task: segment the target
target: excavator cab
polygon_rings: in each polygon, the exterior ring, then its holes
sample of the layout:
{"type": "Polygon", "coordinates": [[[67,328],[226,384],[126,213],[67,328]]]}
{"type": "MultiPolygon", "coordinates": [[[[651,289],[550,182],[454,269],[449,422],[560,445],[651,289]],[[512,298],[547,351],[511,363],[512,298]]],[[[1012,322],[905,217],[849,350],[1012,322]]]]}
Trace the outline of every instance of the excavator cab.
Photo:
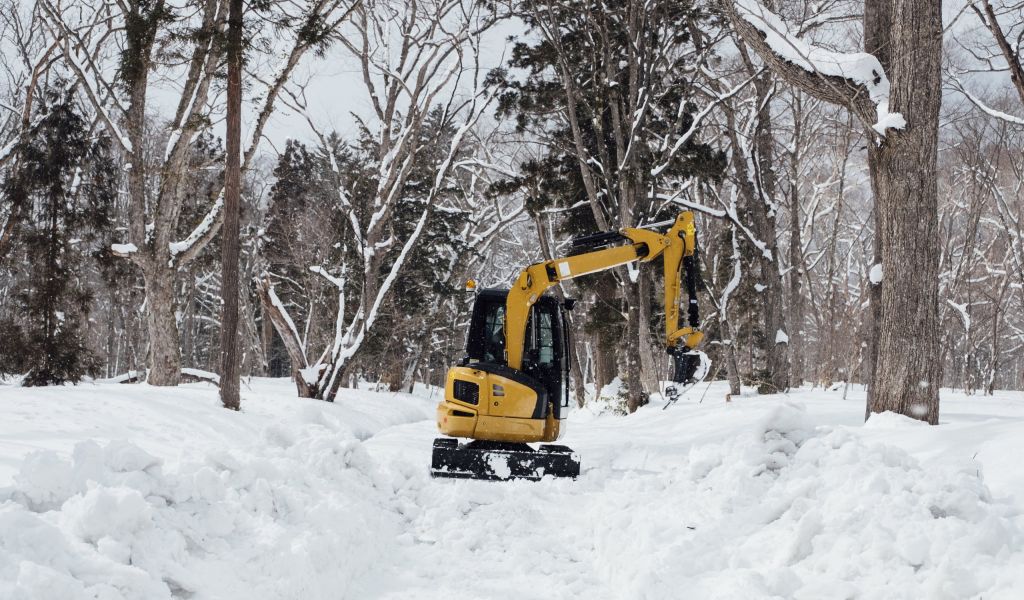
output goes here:
{"type": "MultiPolygon", "coordinates": [[[[543,296],[531,308],[526,327],[522,372],[543,387],[556,419],[562,419],[563,409],[568,406],[569,393],[569,331],[567,326],[566,308],[553,297],[543,296]]],[[[508,290],[496,289],[484,289],[476,295],[467,341],[467,353],[462,362],[466,365],[473,363],[484,363],[507,367],[505,348],[505,312],[508,290]]]]}

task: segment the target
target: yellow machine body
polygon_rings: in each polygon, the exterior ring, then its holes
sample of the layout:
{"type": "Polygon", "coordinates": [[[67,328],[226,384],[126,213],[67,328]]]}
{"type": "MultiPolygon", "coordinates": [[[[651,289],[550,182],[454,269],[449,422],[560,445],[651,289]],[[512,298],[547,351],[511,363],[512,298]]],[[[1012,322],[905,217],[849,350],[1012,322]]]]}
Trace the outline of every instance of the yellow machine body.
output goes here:
{"type": "Polygon", "coordinates": [[[561,421],[554,417],[553,407],[548,406],[543,417],[537,418],[538,393],[530,387],[513,379],[478,369],[470,365],[449,368],[445,389],[445,400],[437,406],[437,422],[439,430],[445,435],[482,440],[513,442],[551,442],[557,440],[562,430],[561,421]],[[474,402],[472,396],[456,398],[455,388],[460,382],[477,385],[478,393],[474,402]]]}

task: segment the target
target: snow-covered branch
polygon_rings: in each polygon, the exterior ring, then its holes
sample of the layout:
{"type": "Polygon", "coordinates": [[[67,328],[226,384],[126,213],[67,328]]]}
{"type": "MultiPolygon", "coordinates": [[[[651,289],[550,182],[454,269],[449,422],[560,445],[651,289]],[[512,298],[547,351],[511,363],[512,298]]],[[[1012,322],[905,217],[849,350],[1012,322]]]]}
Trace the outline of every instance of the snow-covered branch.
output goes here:
{"type": "Polygon", "coordinates": [[[764,6],[757,0],[721,0],[735,29],[745,42],[790,83],[818,98],[844,106],[856,114],[879,135],[884,136],[887,129],[900,129],[905,127],[905,119],[898,113],[890,112],[889,101],[890,83],[878,59],[871,54],[863,52],[846,53],[833,51],[813,44],[793,34],[781,17],[764,6]]]}

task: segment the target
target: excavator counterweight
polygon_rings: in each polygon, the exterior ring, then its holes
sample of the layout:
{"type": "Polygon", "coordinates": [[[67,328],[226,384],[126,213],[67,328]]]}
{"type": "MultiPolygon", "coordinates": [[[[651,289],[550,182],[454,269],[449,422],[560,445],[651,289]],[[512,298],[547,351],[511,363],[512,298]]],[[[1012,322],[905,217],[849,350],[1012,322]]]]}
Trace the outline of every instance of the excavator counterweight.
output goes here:
{"type": "MultiPolygon", "coordinates": [[[[529,444],[555,442],[564,432],[569,403],[571,342],[567,313],[573,306],[572,300],[561,302],[544,292],[559,282],[634,262],[649,262],[662,257],[665,291],[665,348],[673,360],[673,381],[687,385],[707,373],[707,357],[695,350],[704,337],[698,328],[696,237],[693,214],[684,210],[664,233],[638,227],[596,234],[575,240],[572,255],[526,266],[510,289],[477,289],[467,338],[466,357],[448,371],[444,400],[437,407],[437,425],[445,436],[434,441],[431,469],[432,476],[497,480],[579,476],[580,458],[566,446],[543,444],[536,448],[529,444]],[[680,290],[684,283],[688,294],[688,326],[680,327],[680,290]]],[[[670,396],[678,390],[673,386],[666,390],[670,396]]]]}

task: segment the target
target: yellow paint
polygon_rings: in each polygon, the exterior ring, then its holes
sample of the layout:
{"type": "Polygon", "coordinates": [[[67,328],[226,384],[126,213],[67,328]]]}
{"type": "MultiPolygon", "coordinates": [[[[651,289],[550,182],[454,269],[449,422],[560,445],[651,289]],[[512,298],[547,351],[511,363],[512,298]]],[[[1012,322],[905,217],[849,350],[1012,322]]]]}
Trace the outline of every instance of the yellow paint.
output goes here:
{"type": "Polygon", "coordinates": [[[445,400],[439,404],[436,413],[439,430],[446,435],[496,441],[527,442],[554,441],[558,434],[558,425],[549,407],[547,419],[533,419],[537,401],[537,393],[527,386],[507,378],[475,369],[470,365],[449,368],[445,389],[445,400]],[[478,404],[468,403],[454,398],[453,392],[456,379],[478,384],[478,404]],[[495,386],[500,386],[501,395],[495,394],[495,386]]]}

